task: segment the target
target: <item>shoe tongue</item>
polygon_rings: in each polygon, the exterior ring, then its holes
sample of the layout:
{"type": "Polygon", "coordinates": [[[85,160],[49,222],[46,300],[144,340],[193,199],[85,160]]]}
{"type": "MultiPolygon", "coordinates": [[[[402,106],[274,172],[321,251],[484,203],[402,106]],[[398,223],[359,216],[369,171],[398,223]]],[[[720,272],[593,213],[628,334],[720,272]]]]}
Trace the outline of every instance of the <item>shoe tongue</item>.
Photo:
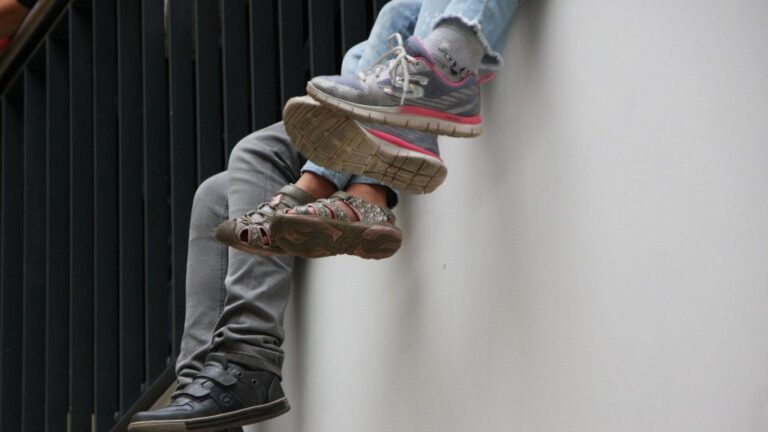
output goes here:
{"type": "Polygon", "coordinates": [[[405,43],[405,49],[408,54],[413,57],[422,57],[427,59],[430,63],[434,63],[431,53],[427,49],[419,38],[415,36],[410,36],[405,43]]]}

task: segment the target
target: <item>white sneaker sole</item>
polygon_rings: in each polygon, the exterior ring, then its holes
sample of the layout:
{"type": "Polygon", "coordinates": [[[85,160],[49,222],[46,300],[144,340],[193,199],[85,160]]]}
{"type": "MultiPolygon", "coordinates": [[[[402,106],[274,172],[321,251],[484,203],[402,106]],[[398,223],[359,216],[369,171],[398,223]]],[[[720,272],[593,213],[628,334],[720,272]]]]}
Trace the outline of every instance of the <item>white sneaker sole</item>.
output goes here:
{"type": "Polygon", "coordinates": [[[432,192],[443,183],[447,175],[447,168],[439,158],[424,153],[399,146],[371,134],[354,121],[333,111],[309,97],[301,97],[288,100],[283,115],[287,131],[297,149],[310,160],[331,170],[371,177],[397,190],[410,193],[421,194],[432,192]]]}

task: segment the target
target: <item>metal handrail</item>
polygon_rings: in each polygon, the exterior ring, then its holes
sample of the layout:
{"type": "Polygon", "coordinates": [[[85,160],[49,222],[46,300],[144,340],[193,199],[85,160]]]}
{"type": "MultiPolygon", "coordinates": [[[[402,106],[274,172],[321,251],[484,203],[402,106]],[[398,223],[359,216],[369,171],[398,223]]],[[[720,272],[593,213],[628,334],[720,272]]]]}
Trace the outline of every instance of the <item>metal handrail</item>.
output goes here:
{"type": "Polygon", "coordinates": [[[134,403],[128,411],[122,414],[115,425],[110,432],[122,432],[126,430],[134,414],[140,411],[149,410],[157,400],[163,396],[167,391],[169,387],[174,385],[176,381],[175,365],[172,362],[161,375],[143,392],[141,397],[134,403]]]}
{"type": "Polygon", "coordinates": [[[31,10],[17,31],[0,59],[0,93],[4,92],[7,86],[12,82],[35,49],[42,41],[53,23],[71,0],[40,0],[31,10]]]}

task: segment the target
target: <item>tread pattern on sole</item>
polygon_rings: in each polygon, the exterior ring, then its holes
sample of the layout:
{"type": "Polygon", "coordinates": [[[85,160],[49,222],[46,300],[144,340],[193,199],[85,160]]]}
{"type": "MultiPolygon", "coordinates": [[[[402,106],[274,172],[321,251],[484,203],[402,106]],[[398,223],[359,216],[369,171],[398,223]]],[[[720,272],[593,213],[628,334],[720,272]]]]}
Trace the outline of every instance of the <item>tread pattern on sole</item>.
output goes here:
{"type": "Polygon", "coordinates": [[[312,161],[332,170],[372,177],[398,190],[418,194],[432,192],[443,183],[447,175],[447,169],[442,161],[434,157],[370,137],[356,124],[318,104],[309,104],[305,102],[289,102],[284,113],[287,130],[298,150],[312,161]]]}
{"type": "Polygon", "coordinates": [[[275,236],[275,240],[278,245],[290,253],[305,258],[319,258],[340,255],[353,255],[366,259],[382,259],[390,257],[399,250],[402,242],[402,233],[397,227],[378,224],[370,225],[362,223],[345,223],[314,216],[297,215],[282,218],[272,226],[275,236]]]}

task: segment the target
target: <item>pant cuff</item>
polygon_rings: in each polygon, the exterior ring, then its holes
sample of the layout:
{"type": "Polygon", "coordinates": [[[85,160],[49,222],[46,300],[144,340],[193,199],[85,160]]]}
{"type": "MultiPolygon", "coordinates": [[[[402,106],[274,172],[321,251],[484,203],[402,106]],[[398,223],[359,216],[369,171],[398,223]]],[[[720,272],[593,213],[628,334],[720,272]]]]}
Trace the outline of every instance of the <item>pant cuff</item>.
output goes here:
{"type": "Polygon", "coordinates": [[[470,28],[478,38],[485,50],[485,54],[481,62],[481,69],[496,70],[503,68],[503,60],[502,55],[495,51],[485,36],[478,21],[471,21],[460,15],[446,14],[437,18],[433,26],[433,29],[446,22],[458,22],[470,28]]]}
{"type": "Polygon", "coordinates": [[[302,174],[306,172],[311,172],[326,179],[335,185],[338,190],[343,190],[351,177],[351,174],[343,173],[327,169],[318,165],[311,161],[307,161],[301,170],[302,174]]]}
{"type": "Polygon", "coordinates": [[[229,360],[242,365],[250,369],[260,369],[269,371],[275,374],[282,379],[282,359],[280,359],[279,365],[274,362],[257,356],[251,353],[247,353],[234,351],[229,351],[225,349],[221,349],[216,351],[225,354],[229,360]]]}

